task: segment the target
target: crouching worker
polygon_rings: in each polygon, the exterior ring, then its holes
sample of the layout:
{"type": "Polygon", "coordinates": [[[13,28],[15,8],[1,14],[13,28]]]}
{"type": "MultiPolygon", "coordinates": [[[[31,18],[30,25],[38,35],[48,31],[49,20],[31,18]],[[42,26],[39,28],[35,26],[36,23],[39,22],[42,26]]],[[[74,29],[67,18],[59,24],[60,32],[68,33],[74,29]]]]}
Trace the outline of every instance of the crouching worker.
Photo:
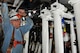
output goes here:
{"type": "Polygon", "coordinates": [[[8,17],[8,7],[6,1],[7,0],[3,0],[2,6],[1,9],[2,17],[3,21],[2,24],[4,35],[4,39],[3,43],[2,48],[1,48],[3,53],[23,53],[23,46],[24,42],[23,39],[23,35],[31,29],[33,25],[33,21],[28,17],[27,17],[25,9],[18,9],[18,11],[16,15],[11,17],[11,19],[9,15],[8,17]],[[22,17],[26,17],[25,22],[26,20],[25,25],[21,25],[21,21],[22,17]],[[11,48],[11,52],[10,50],[11,48]]]}

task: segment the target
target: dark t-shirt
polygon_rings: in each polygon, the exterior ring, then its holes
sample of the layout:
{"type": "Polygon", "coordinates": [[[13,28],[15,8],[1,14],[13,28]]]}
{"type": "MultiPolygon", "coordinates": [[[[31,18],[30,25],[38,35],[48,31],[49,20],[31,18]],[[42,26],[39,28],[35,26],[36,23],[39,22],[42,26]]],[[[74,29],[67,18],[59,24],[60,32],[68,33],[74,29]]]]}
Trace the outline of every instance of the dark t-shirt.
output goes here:
{"type": "Polygon", "coordinates": [[[38,5],[39,7],[40,1],[41,0],[32,0],[32,2],[31,2],[28,0],[24,0],[24,1],[20,7],[22,7],[28,9],[33,9],[37,7],[38,5]]]}

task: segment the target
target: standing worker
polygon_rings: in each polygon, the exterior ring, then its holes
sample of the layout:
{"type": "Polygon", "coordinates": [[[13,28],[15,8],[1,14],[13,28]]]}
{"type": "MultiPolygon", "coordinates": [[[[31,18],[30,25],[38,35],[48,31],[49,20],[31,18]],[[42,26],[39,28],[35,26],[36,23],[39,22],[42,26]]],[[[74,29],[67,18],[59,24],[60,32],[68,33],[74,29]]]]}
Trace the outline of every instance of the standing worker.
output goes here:
{"type": "Polygon", "coordinates": [[[18,9],[18,11],[16,15],[11,17],[8,15],[8,7],[6,1],[6,0],[1,1],[3,2],[2,5],[1,10],[2,16],[2,20],[3,20],[2,24],[4,35],[4,39],[3,44],[1,50],[2,48],[2,53],[19,53],[23,53],[23,43],[24,43],[23,39],[23,35],[31,29],[33,25],[33,21],[28,17],[27,16],[25,9],[22,8],[18,9]],[[22,17],[25,17],[25,22],[26,20],[25,25],[22,25],[21,27],[21,21],[22,17]],[[8,51],[10,49],[12,50],[9,52],[8,51]]]}

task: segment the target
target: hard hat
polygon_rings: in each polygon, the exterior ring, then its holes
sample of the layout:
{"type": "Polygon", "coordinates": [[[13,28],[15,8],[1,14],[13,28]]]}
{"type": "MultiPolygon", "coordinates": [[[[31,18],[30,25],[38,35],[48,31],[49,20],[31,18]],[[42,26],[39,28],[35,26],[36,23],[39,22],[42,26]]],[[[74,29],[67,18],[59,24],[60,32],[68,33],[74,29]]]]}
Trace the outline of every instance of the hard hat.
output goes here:
{"type": "Polygon", "coordinates": [[[17,13],[13,8],[9,13],[10,18],[11,17],[17,14],[17,13]]]}
{"type": "Polygon", "coordinates": [[[11,17],[10,16],[10,20],[22,19],[21,18],[23,17],[21,15],[17,14],[15,15],[11,17]]]}

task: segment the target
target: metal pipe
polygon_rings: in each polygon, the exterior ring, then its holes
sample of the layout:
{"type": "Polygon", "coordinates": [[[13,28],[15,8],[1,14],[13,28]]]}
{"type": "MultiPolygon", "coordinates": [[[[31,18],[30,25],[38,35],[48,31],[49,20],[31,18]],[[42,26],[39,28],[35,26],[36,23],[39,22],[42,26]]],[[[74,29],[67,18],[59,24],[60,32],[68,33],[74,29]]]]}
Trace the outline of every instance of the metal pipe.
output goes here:
{"type": "Polygon", "coordinates": [[[43,45],[42,49],[42,53],[49,53],[49,34],[48,25],[48,21],[47,21],[43,19],[42,20],[42,47],[43,45]]]}
{"type": "Polygon", "coordinates": [[[70,28],[71,28],[71,32],[70,37],[71,35],[71,41],[72,53],[77,53],[77,49],[76,51],[77,48],[75,44],[74,46],[75,39],[76,41],[76,36],[74,30],[74,28],[73,19],[71,19],[70,28]]]}
{"type": "Polygon", "coordinates": [[[25,46],[24,50],[23,48],[23,53],[28,53],[28,49],[29,39],[29,32],[27,32],[24,36],[24,40],[26,41],[25,46]]]}
{"type": "Polygon", "coordinates": [[[23,2],[23,0],[21,0],[17,7],[16,7],[15,11],[17,11],[20,6],[23,2]]]}
{"type": "Polygon", "coordinates": [[[48,23],[49,20],[53,20],[53,18],[51,16],[51,14],[49,10],[45,7],[45,9],[41,10],[41,14],[38,16],[42,18],[42,53],[50,53],[49,48],[49,31],[48,26],[49,28],[48,23]]]}
{"type": "Polygon", "coordinates": [[[73,6],[74,10],[75,20],[76,18],[76,23],[77,35],[78,41],[79,53],[80,53],[80,0],[69,0],[69,3],[73,6]]]}
{"type": "Polygon", "coordinates": [[[71,17],[71,21],[64,21],[69,24],[70,24],[70,28],[71,34],[70,33],[71,41],[71,45],[72,53],[77,53],[77,48],[75,44],[74,46],[76,38],[76,37],[74,29],[73,19],[71,17]]]}
{"type": "Polygon", "coordinates": [[[64,50],[63,39],[62,26],[61,21],[61,17],[59,13],[60,12],[55,11],[53,12],[54,14],[53,13],[54,19],[54,32],[55,44],[55,49],[56,53],[64,53],[64,50]]]}
{"type": "Polygon", "coordinates": [[[16,7],[20,0],[14,0],[13,7],[16,7]]]}
{"type": "Polygon", "coordinates": [[[52,21],[49,27],[50,27],[50,40],[49,41],[50,47],[49,50],[50,48],[50,53],[51,53],[52,49],[52,45],[53,37],[53,23],[52,21]]]}

